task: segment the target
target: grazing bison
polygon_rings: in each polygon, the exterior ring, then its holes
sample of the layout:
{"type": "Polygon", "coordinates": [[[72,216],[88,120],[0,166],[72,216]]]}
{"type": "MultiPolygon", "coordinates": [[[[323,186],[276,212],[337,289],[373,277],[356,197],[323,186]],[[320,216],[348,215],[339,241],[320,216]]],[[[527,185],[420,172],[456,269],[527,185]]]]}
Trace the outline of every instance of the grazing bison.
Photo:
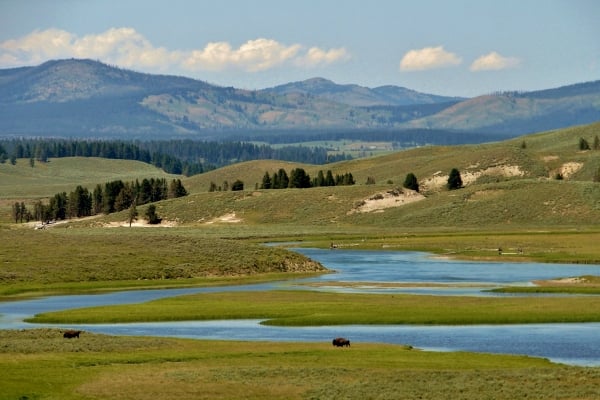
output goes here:
{"type": "Polygon", "coordinates": [[[342,347],[347,346],[345,347],[350,347],[350,340],[343,338],[334,338],[332,342],[333,346],[338,347],[342,347]]]}
{"type": "Polygon", "coordinates": [[[75,338],[79,338],[81,331],[77,330],[68,330],[63,333],[63,338],[68,338],[66,339],[75,338]]]}

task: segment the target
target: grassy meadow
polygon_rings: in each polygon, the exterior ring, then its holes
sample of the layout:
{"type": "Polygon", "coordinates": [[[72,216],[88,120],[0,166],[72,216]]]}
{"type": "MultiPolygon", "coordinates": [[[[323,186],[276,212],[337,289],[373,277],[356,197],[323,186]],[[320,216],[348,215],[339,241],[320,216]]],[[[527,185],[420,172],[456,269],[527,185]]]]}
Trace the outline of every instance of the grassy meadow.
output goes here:
{"type": "MultiPolygon", "coordinates": [[[[600,170],[600,150],[579,151],[580,136],[591,142],[600,131],[599,123],[498,142],[468,146],[419,148],[321,166],[272,161],[240,163],[192,177],[172,176],[143,163],[116,160],[69,158],[29,165],[29,160],[18,160],[17,165],[0,164],[0,301],[58,293],[94,293],[107,290],[239,284],[287,279],[327,272],[321,265],[284,248],[263,246],[265,242],[296,242],[301,246],[397,250],[417,250],[466,259],[600,264],[600,183],[593,181],[600,170]],[[154,204],[163,223],[155,228],[144,224],[143,218],[131,227],[125,226],[126,212],[61,222],[42,230],[33,230],[35,224],[13,224],[10,209],[15,200],[29,205],[80,185],[90,188],[115,179],[129,180],[152,178],[181,178],[190,195],[154,204]],[[329,169],[335,174],[353,173],[356,186],[274,190],[257,190],[264,174],[281,169],[303,168],[312,176],[329,169]],[[398,191],[409,171],[418,177],[423,199],[409,203],[398,191]],[[460,190],[447,191],[444,180],[451,168],[459,168],[465,184],[460,190]],[[219,185],[239,179],[245,182],[245,191],[207,192],[211,182],[219,185]],[[363,204],[393,193],[392,204],[362,211],[363,204]]],[[[600,397],[600,369],[568,367],[529,357],[461,353],[435,353],[399,346],[356,343],[349,349],[333,349],[330,343],[281,343],[206,341],[158,338],[112,337],[84,332],[80,339],[65,340],[57,329],[0,331],[0,399],[92,399],[253,398],[422,398],[503,399],[526,398],[589,399],[600,397]]],[[[223,293],[180,297],[131,306],[97,308],[38,316],[38,321],[88,322],[244,318],[263,318],[274,324],[291,326],[323,324],[460,324],[599,321],[599,277],[587,276],[579,280],[548,282],[534,288],[514,288],[510,290],[582,293],[590,296],[487,298],[341,294],[306,291],[281,291],[258,293],[223,293]]],[[[140,217],[148,206],[139,206],[140,217]]]]}
{"type": "Polygon", "coordinates": [[[37,315],[28,321],[39,323],[107,323],[236,319],[264,319],[266,325],[289,326],[317,326],[363,324],[467,325],[478,324],[502,324],[584,322],[600,322],[600,296],[552,297],[537,297],[526,299],[515,297],[481,297],[435,296],[350,294],[294,290],[288,291],[246,292],[232,292],[186,295],[139,304],[74,309],[37,315]]]}
{"type": "Polygon", "coordinates": [[[408,346],[353,343],[351,348],[333,348],[330,343],[278,343],[192,340],[140,337],[116,337],[83,332],[80,339],[65,340],[57,329],[36,329],[23,331],[0,331],[0,366],[2,370],[0,399],[147,399],[149,395],[155,400],[188,398],[203,399],[223,398],[268,399],[364,399],[407,398],[440,399],[445,398],[478,399],[484,398],[505,399],[525,398],[582,399],[597,398],[600,384],[600,369],[561,366],[542,359],[519,356],[419,351],[408,346]]]}

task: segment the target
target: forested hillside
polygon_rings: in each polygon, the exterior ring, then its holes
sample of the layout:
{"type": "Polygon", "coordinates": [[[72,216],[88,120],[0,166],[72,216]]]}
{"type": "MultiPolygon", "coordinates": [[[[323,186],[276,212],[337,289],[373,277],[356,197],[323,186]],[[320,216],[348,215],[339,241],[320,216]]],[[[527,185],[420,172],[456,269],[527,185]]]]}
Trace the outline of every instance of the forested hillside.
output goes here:
{"type": "Polygon", "coordinates": [[[182,140],[139,142],[50,139],[13,139],[11,140],[0,140],[0,162],[16,162],[16,159],[28,158],[32,161],[46,162],[50,158],[75,157],[98,157],[112,159],[134,160],[149,163],[169,173],[190,176],[223,166],[244,161],[263,159],[273,159],[314,164],[323,164],[351,158],[344,154],[330,155],[324,147],[288,146],[279,148],[243,142],[214,142],[182,140]]]}
{"type": "MultiPolygon", "coordinates": [[[[264,131],[280,136],[301,132],[312,134],[316,131],[331,130],[362,130],[365,139],[381,130],[401,130],[413,128],[434,129],[449,131],[476,131],[482,136],[499,133],[510,136],[592,122],[600,119],[600,82],[596,81],[535,92],[504,92],[468,99],[430,95],[388,85],[372,89],[351,85],[339,85],[329,81],[317,79],[261,90],[248,90],[212,85],[202,81],[182,77],[146,74],[113,67],[96,61],[71,59],[49,61],[39,66],[0,70],[0,136],[113,138],[133,140],[194,139],[217,140],[264,131]]],[[[431,136],[434,144],[444,143],[445,135],[431,136]]],[[[483,142],[481,138],[464,136],[453,138],[483,142]]]]}

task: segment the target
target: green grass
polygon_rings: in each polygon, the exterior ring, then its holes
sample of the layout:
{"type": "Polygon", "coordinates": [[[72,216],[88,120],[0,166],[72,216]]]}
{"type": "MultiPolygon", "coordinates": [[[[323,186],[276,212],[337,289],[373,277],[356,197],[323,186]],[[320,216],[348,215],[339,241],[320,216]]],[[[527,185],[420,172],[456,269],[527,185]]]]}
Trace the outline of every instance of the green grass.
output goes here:
{"type": "Polygon", "coordinates": [[[142,304],[87,308],[47,313],[36,316],[28,321],[39,323],[101,323],[194,320],[244,319],[266,319],[266,324],[285,326],[309,326],[363,324],[435,324],[446,325],[578,322],[600,322],[600,296],[568,297],[543,297],[529,298],[389,295],[347,294],[307,291],[269,291],[265,292],[231,292],[190,295],[158,300],[142,304]]]}
{"type": "MultiPolygon", "coordinates": [[[[191,196],[156,203],[159,216],[178,223],[177,228],[103,228],[107,222],[127,220],[123,212],[40,231],[10,224],[10,209],[15,200],[29,203],[81,185],[91,188],[106,181],[169,176],[148,165],[126,161],[91,159],[57,159],[31,168],[25,159],[16,166],[0,163],[0,294],[4,299],[52,293],[67,293],[136,288],[245,283],[300,275],[319,269],[296,254],[259,245],[269,241],[301,241],[304,245],[327,247],[332,240],[342,248],[421,250],[464,259],[558,262],[600,263],[600,185],[591,181],[600,166],[598,151],[580,152],[577,148],[579,136],[592,140],[600,123],[496,143],[453,147],[427,147],[323,166],[266,161],[246,162],[183,180],[191,196]],[[525,173],[523,177],[485,176],[457,191],[425,189],[427,200],[375,213],[349,213],[360,201],[400,185],[409,171],[422,180],[457,167],[464,174],[501,165],[518,165],[525,173]],[[299,167],[313,176],[320,170],[331,169],[334,174],[352,173],[359,184],[353,187],[255,191],[265,172],[299,167]],[[218,184],[243,179],[246,191],[207,193],[211,180],[218,184]],[[563,181],[549,180],[564,163],[577,163],[581,168],[563,181]],[[219,222],[217,217],[234,212],[239,223],[219,222]],[[377,185],[365,185],[367,177],[374,177],[377,185]]],[[[80,340],[65,341],[56,330],[0,331],[0,399],[30,398],[62,399],[99,398],[121,399],[222,398],[498,398],[599,398],[600,373],[598,368],[567,368],[534,358],[460,353],[428,353],[399,346],[356,344],[350,349],[332,349],[329,337],[322,343],[211,342],[153,338],[117,338],[85,333],[80,340]]],[[[349,323],[486,323],[598,321],[598,296],[547,298],[434,298],[426,296],[378,296],[305,292],[269,292],[265,293],[227,293],[167,299],[133,307],[103,308],[77,318],[100,321],[130,313],[138,319],[272,318],[271,323],[286,325],[349,323]]]]}
{"type": "Polygon", "coordinates": [[[323,267],[301,255],[284,249],[239,241],[215,238],[208,239],[202,235],[190,230],[150,228],[70,229],[57,228],[39,231],[24,229],[0,229],[0,257],[2,264],[0,271],[0,296],[47,293],[52,292],[79,292],[84,290],[121,289],[128,287],[187,286],[210,283],[228,278],[227,282],[233,282],[235,277],[255,276],[264,279],[282,279],[285,273],[290,277],[308,273],[323,272],[323,267]]]}
{"type": "Polygon", "coordinates": [[[0,399],[147,399],[149,395],[155,400],[190,398],[300,399],[305,398],[334,399],[405,398],[444,399],[450,398],[473,399],[489,398],[502,399],[528,398],[579,399],[597,398],[600,381],[600,368],[585,368],[561,366],[542,359],[520,356],[479,354],[459,352],[451,353],[425,352],[405,346],[361,343],[353,342],[352,348],[334,349],[328,337],[320,343],[287,343],[204,341],[177,339],[106,336],[84,332],[80,339],[64,340],[58,330],[48,329],[0,331],[0,367],[2,371],[0,399]]]}
{"type": "Polygon", "coordinates": [[[153,287],[169,287],[220,284],[234,284],[238,278],[245,284],[248,279],[257,280],[294,278],[304,274],[323,272],[318,265],[298,254],[281,248],[263,246],[264,241],[299,241],[300,246],[327,247],[334,241],[340,248],[356,248],[384,250],[421,250],[458,258],[488,260],[597,263],[600,258],[599,233],[595,231],[508,232],[467,231],[460,233],[436,233],[425,231],[400,234],[396,231],[376,230],[363,231],[348,226],[342,231],[332,231],[329,227],[273,225],[212,224],[204,227],[152,228],[115,228],[73,227],[69,229],[58,227],[46,230],[0,228],[0,297],[61,293],[153,287]],[[497,247],[503,247],[504,255],[498,255],[497,247]]]}
{"type": "Polygon", "coordinates": [[[54,158],[45,163],[37,162],[31,167],[28,159],[18,159],[16,166],[9,163],[0,164],[0,198],[30,198],[49,197],[64,191],[68,193],[78,185],[82,185],[92,191],[97,184],[102,184],[114,180],[132,181],[136,179],[151,178],[180,178],[180,176],[167,174],[162,170],[146,163],[135,161],[77,157],[54,158]]]}

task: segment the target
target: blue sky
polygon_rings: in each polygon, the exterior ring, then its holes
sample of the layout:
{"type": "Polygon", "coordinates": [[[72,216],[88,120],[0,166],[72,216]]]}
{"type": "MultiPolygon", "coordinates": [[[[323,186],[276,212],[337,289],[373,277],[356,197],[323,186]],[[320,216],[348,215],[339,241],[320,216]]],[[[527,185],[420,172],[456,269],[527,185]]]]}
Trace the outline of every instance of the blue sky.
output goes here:
{"type": "Polygon", "coordinates": [[[428,93],[471,97],[500,90],[535,90],[600,79],[600,0],[502,0],[406,1],[306,0],[302,1],[268,0],[159,1],[151,0],[0,0],[0,68],[35,65],[50,59],[69,58],[89,58],[139,71],[189,76],[216,84],[249,89],[258,89],[319,76],[341,83],[353,83],[365,86],[397,85],[428,93]]]}

